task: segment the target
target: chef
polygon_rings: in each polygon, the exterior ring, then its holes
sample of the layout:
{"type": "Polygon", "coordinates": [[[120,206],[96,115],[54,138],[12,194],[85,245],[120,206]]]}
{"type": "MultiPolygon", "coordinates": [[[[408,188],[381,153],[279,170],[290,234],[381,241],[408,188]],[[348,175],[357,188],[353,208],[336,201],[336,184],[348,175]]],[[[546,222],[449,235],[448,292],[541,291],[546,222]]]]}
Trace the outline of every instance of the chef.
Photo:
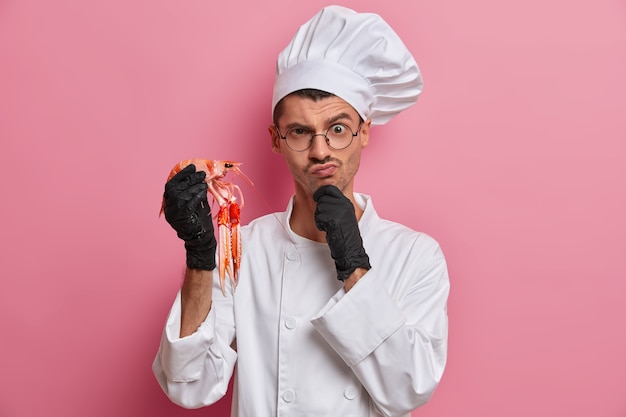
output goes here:
{"type": "Polygon", "coordinates": [[[237,287],[228,283],[225,297],[221,292],[216,267],[216,244],[206,191],[205,173],[190,165],[165,184],[165,217],[184,242],[187,256],[185,277],[166,322],[152,370],[165,393],[174,402],[189,409],[211,405],[224,396],[233,377],[232,416],[406,416],[430,399],[442,376],[446,362],[448,321],[446,308],[449,286],[446,262],[440,246],[432,237],[377,216],[371,197],[353,190],[362,152],[368,145],[372,126],[386,123],[412,105],[422,90],[422,79],[416,62],[394,30],[378,14],[357,12],[340,6],[328,6],[302,25],[286,48],[279,54],[272,103],[273,124],[268,128],[272,150],[283,158],[293,178],[294,192],[285,211],[257,218],[241,229],[243,253],[237,287]]]}

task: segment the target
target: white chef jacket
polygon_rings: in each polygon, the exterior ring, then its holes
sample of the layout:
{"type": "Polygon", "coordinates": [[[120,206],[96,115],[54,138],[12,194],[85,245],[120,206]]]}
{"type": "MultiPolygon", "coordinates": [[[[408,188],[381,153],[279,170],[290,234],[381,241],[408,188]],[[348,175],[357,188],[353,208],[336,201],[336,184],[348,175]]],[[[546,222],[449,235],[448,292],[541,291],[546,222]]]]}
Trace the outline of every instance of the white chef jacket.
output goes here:
{"type": "Polygon", "coordinates": [[[447,302],[449,283],[444,255],[436,241],[427,235],[378,217],[369,196],[355,193],[357,204],[365,210],[358,224],[372,267],[347,294],[338,280],[328,245],[303,238],[292,232],[289,223],[293,198],[284,212],[263,216],[242,227],[243,256],[238,286],[234,294],[228,286],[226,297],[222,296],[216,270],[212,309],[195,334],[180,339],[180,291],[174,301],[153,366],[154,373],[164,391],[172,401],[186,408],[196,408],[214,403],[225,395],[231,377],[235,371],[232,417],[298,416],[408,416],[412,410],[428,401],[442,376],[447,357],[447,302]]]}

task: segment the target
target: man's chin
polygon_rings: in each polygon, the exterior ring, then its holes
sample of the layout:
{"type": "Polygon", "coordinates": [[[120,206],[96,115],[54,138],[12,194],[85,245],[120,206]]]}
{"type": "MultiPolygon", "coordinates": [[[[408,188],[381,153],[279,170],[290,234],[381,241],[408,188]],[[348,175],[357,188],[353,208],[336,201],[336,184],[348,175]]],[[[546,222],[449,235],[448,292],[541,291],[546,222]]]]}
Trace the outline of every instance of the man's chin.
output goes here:
{"type": "Polygon", "coordinates": [[[335,178],[331,177],[326,177],[328,178],[324,178],[320,179],[313,184],[312,185],[311,189],[312,193],[314,193],[321,187],[325,185],[333,185],[343,191],[343,187],[339,185],[338,181],[335,178]]]}

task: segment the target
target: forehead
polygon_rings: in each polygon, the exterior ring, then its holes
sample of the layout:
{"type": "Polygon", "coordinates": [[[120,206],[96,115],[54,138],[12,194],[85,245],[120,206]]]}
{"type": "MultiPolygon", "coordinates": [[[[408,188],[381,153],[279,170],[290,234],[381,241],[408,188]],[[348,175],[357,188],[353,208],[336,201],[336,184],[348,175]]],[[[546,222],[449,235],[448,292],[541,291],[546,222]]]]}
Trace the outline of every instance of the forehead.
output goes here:
{"type": "Polygon", "coordinates": [[[298,123],[309,124],[313,124],[322,123],[343,114],[350,120],[359,121],[359,115],[353,107],[344,100],[335,96],[314,100],[306,97],[292,96],[284,97],[283,110],[278,122],[280,124],[298,123]]]}

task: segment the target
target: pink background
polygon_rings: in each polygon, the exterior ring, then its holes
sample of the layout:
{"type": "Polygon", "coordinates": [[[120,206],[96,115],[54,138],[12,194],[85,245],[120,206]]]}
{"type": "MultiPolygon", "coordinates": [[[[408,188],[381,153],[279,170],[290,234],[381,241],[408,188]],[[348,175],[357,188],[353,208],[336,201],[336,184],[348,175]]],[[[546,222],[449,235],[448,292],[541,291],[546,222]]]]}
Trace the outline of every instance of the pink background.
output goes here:
{"type": "MultiPolygon", "coordinates": [[[[292,184],[280,158],[271,152],[267,130],[275,58],[299,25],[328,3],[319,1],[128,1],[86,2],[78,0],[34,1],[3,0],[0,5],[0,160],[4,174],[1,187],[0,416],[226,416],[228,400],[209,410],[184,410],[170,403],[155,382],[150,368],[169,306],[182,279],[183,246],[158,212],[165,176],[176,161],[191,157],[240,160],[257,189],[241,184],[246,197],[243,221],[285,207],[292,184]]],[[[431,1],[344,1],[345,6],[382,13],[413,51],[425,77],[425,91],[417,105],[386,126],[373,129],[356,188],[373,196],[380,214],[435,236],[448,256],[451,278],[449,363],[438,392],[415,416],[626,416],[626,220],[626,4],[623,0],[431,1]]]]}

